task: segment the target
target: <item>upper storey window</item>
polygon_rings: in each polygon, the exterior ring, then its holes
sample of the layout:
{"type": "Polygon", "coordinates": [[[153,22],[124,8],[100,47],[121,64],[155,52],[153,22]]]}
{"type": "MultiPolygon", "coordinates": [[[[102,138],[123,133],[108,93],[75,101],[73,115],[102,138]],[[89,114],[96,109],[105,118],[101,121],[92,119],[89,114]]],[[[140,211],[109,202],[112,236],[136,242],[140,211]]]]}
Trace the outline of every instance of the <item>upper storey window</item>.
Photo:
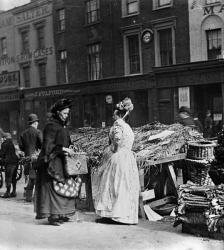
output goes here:
{"type": "Polygon", "coordinates": [[[167,7],[171,7],[173,3],[173,0],[153,0],[153,5],[154,9],[164,8],[167,7]]]}
{"type": "Polygon", "coordinates": [[[58,31],[64,31],[65,29],[65,9],[62,9],[58,10],[58,31]]]}
{"type": "Polygon", "coordinates": [[[221,50],[222,44],[221,29],[215,29],[213,30],[208,30],[206,31],[207,45],[207,50],[208,60],[216,59],[221,58],[221,50]]]}
{"type": "Polygon", "coordinates": [[[139,0],[122,0],[122,15],[125,16],[137,14],[139,13],[139,0]]]}
{"type": "Polygon", "coordinates": [[[205,4],[207,5],[216,3],[220,3],[220,0],[205,0],[205,4]]]}
{"type": "Polygon", "coordinates": [[[0,56],[6,56],[7,54],[7,42],[6,37],[4,37],[0,39],[0,48],[1,52],[0,50],[0,56]]]}
{"type": "Polygon", "coordinates": [[[87,0],[86,3],[86,20],[87,24],[95,23],[95,22],[99,21],[100,17],[100,9],[99,0],[87,0]]]}
{"type": "Polygon", "coordinates": [[[29,50],[29,31],[22,31],[21,33],[22,47],[22,51],[24,52],[28,52],[29,50]]]}
{"type": "Polygon", "coordinates": [[[44,26],[40,26],[42,27],[38,27],[37,30],[37,36],[38,48],[41,49],[45,47],[45,37],[44,30],[44,26]]]}

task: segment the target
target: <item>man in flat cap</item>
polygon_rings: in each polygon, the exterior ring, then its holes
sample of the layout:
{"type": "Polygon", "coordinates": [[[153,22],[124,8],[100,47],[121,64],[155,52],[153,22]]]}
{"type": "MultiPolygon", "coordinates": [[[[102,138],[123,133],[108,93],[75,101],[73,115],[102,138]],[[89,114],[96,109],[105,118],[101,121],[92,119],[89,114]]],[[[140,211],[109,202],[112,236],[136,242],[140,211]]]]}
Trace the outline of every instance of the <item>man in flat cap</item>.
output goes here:
{"type": "Polygon", "coordinates": [[[21,150],[25,153],[25,157],[29,160],[25,165],[24,168],[24,172],[26,176],[27,174],[29,178],[28,183],[26,188],[25,197],[27,202],[31,202],[32,200],[33,195],[33,191],[35,183],[36,176],[34,168],[33,169],[34,162],[40,149],[41,149],[42,141],[42,135],[41,131],[37,129],[39,122],[38,116],[36,114],[32,113],[28,116],[28,124],[29,124],[28,128],[24,131],[22,133],[19,140],[19,146],[21,150]]]}

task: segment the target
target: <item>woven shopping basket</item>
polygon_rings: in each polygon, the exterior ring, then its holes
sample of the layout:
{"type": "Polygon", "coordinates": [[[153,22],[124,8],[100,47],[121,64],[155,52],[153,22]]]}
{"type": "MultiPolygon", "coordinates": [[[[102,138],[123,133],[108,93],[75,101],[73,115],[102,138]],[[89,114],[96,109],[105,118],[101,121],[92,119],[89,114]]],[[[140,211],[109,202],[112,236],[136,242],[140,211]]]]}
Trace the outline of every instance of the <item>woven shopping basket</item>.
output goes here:
{"type": "Polygon", "coordinates": [[[187,177],[186,179],[196,184],[201,185],[209,185],[213,186],[214,184],[209,174],[210,166],[209,162],[204,161],[202,160],[198,160],[186,159],[186,171],[187,177]]]}

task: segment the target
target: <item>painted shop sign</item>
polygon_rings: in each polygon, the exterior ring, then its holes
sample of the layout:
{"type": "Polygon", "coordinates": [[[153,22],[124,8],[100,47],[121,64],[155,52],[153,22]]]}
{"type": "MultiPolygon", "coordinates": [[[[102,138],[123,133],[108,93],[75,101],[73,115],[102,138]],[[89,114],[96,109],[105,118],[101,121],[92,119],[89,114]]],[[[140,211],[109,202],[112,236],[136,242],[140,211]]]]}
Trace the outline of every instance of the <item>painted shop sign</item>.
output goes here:
{"type": "Polygon", "coordinates": [[[19,94],[17,93],[11,93],[9,94],[0,94],[0,102],[17,101],[19,100],[19,94]]]}
{"type": "Polygon", "coordinates": [[[52,13],[52,5],[48,4],[48,5],[41,6],[37,8],[28,10],[15,15],[15,24],[17,25],[28,22],[28,21],[32,21],[46,16],[52,13]]]}
{"type": "Polygon", "coordinates": [[[15,71],[13,72],[8,72],[1,74],[0,75],[0,89],[13,88],[15,88],[19,86],[19,71],[15,71]]]}
{"type": "Polygon", "coordinates": [[[179,105],[179,108],[183,106],[187,106],[186,107],[190,108],[190,88],[188,87],[180,87],[182,88],[178,88],[179,105]]]}
{"type": "Polygon", "coordinates": [[[13,25],[13,17],[11,16],[10,16],[3,18],[2,16],[0,19],[0,28],[3,28],[13,25]]]}
{"type": "Polygon", "coordinates": [[[204,13],[204,15],[210,15],[216,13],[222,13],[223,10],[224,12],[224,4],[220,4],[222,5],[214,6],[209,6],[203,7],[204,13]]]}
{"type": "Polygon", "coordinates": [[[24,53],[14,56],[2,56],[0,59],[0,66],[13,64],[14,63],[20,63],[42,58],[53,55],[53,51],[54,51],[53,47],[47,47],[49,48],[38,49],[32,52],[24,53]]]}
{"type": "Polygon", "coordinates": [[[57,89],[53,90],[45,90],[35,91],[31,93],[25,93],[25,98],[33,98],[40,97],[57,96],[66,94],[69,95],[67,94],[73,95],[71,94],[76,94],[80,93],[80,90],[79,89],[75,90],[65,89],[57,89]]]}

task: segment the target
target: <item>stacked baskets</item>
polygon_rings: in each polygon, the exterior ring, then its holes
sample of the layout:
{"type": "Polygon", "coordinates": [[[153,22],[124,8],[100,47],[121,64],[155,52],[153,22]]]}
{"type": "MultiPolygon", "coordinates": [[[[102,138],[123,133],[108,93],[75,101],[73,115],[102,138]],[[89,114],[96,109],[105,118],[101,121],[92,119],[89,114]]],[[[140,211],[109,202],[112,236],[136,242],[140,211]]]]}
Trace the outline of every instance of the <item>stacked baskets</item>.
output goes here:
{"type": "Polygon", "coordinates": [[[210,168],[210,161],[215,158],[214,157],[214,149],[216,145],[214,142],[210,141],[199,141],[195,142],[189,142],[188,147],[186,163],[187,169],[186,173],[187,175],[187,180],[189,180],[196,184],[201,185],[214,185],[214,184],[208,173],[210,168]]]}

